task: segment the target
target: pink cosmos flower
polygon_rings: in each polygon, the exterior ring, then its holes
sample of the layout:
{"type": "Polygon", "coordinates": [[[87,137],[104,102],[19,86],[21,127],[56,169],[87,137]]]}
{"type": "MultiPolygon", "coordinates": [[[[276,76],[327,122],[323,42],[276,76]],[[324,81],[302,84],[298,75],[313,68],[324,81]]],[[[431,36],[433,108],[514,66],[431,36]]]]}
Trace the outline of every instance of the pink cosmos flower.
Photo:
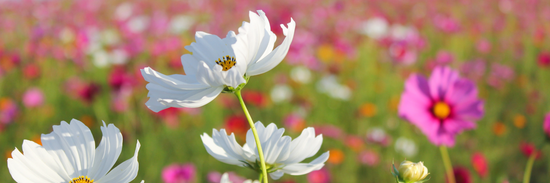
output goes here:
{"type": "Polygon", "coordinates": [[[530,157],[534,152],[537,160],[538,159],[541,157],[541,152],[540,150],[536,148],[534,144],[529,142],[521,142],[520,145],[520,149],[522,152],[526,157],[530,157]]]}
{"type": "Polygon", "coordinates": [[[326,168],[322,168],[322,169],[310,172],[307,176],[308,182],[311,183],[329,183],[331,178],[330,173],[326,168]]]}
{"type": "Polygon", "coordinates": [[[187,164],[178,165],[180,164],[174,164],[164,168],[162,172],[162,178],[165,183],[186,183],[195,182],[196,170],[195,165],[189,163],[187,164]]]}
{"type": "Polygon", "coordinates": [[[544,67],[549,67],[550,65],[550,52],[543,52],[538,55],[538,65],[544,67]]]}
{"type": "MultiPolygon", "coordinates": [[[[455,167],[454,166],[453,171],[455,178],[455,182],[458,183],[472,183],[472,178],[471,178],[469,170],[467,168],[459,166],[460,167],[455,167]]],[[[446,182],[449,182],[447,176],[446,178],[446,182]]]]}
{"type": "Polygon", "coordinates": [[[487,83],[491,86],[497,88],[501,88],[506,84],[504,83],[509,82],[513,80],[515,76],[514,70],[510,67],[509,66],[497,63],[493,63],[491,66],[491,70],[489,75],[487,79],[487,83]]]}
{"type": "Polygon", "coordinates": [[[479,51],[481,53],[488,53],[491,49],[491,43],[486,39],[482,39],[477,42],[476,47],[477,51],[479,51]]]}
{"type": "Polygon", "coordinates": [[[545,117],[543,127],[544,131],[548,137],[549,139],[550,137],[550,113],[547,113],[545,117]]]}
{"type": "Polygon", "coordinates": [[[380,158],[379,154],[375,151],[369,150],[365,150],[361,152],[360,152],[358,156],[358,161],[363,164],[370,166],[376,166],[380,162],[380,158]]]}
{"type": "Polygon", "coordinates": [[[447,64],[451,63],[454,59],[454,57],[452,53],[447,51],[441,50],[437,53],[435,60],[436,63],[441,64],[447,64]]]}
{"type": "Polygon", "coordinates": [[[471,158],[472,165],[474,169],[482,178],[486,176],[488,173],[488,163],[484,155],[483,154],[478,152],[479,153],[474,153],[471,158]]]}
{"type": "Polygon", "coordinates": [[[460,78],[458,72],[448,67],[436,67],[433,71],[429,79],[417,74],[410,76],[405,83],[405,89],[402,94],[398,109],[399,115],[418,127],[428,138],[434,145],[454,146],[455,142],[455,136],[464,130],[476,128],[474,121],[480,119],[483,115],[483,102],[477,97],[477,90],[474,83],[468,79],[460,78]]]}
{"type": "Polygon", "coordinates": [[[344,135],[344,133],[341,128],[334,125],[319,125],[314,127],[316,132],[316,136],[321,134],[326,137],[329,137],[335,139],[342,139],[344,135]]]}
{"type": "Polygon", "coordinates": [[[42,105],[44,101],[44,95],[40,89],[38,88],[32,88],[28,90],[23,94],[23,104],[27,107],[37,107],[42,105]]]}
{"type": "Polygon", "coordinates": [[[293,113],[288,115],[284,118],[284,126],[288,128],[291,131],[295,133],[297,133],[301,131],[301,130],[305,128],[305,121],[302,116],[297,113],[293,113]]]}
{"type": "Polygon", "coordinates": [[[405,42],[396,42],[392,44],[389,48],[389,55],[392,60],[398,63],[400,63],[404,65],[410,65],[416,62],[417,57],[417,53],[415,49],[414,49],[405,42]]]}

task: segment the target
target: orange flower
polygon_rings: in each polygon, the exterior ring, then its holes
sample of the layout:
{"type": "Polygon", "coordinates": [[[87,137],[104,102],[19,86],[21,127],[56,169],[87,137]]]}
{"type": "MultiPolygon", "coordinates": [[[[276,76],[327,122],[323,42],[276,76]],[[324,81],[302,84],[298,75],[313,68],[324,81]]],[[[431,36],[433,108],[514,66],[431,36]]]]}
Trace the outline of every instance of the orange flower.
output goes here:
{"type": "Polygon", "coordinates": [[[365,103],[367,104],[363,104],[360,108],[360,114],[365,117],[374,117],[372,116],[376,115],[377,111],[376,105],[375,105],[371,103],[365,103]]]}
{"type": "Polygon", "coordinates": [[[91,127],[92,127],[94,123],[94,119],[91,116],[87,115],[83,115],[80,119],[80,121],[86,125],[86,126],[91,127]]]}
{"type": "Polygon", "coordinates": [[[495,135],[499,136],[503,136],[506,132],[506,126],[505,124],[500,122],[496,122],[493,126],[493,131],[495,134],[495,135]]]}
{"type": "Polygon", "coordinates": [[[328,161],[329,163],[334,164],[339,164],[343,162],[344,158],[344,152],[338,149],[330,149],[330,155],[328,161]]]}
{"type": "Polygon", "coordinates": [[[335,57],[336,54],[334,48],[329,44],[324,44],[320,46],[319,46],[317,50],[317,56],[319,59],[321,61],[325,63],[329,63],[333,61],[335,57]]]}
{"type": "Polygon", "coordinates": [[[514,124],[517,128],[521,129],[525,127],[526,121],[525,116],[524,116],[520,114],[516,114],[516,116],[514,118],[514,124]]]}

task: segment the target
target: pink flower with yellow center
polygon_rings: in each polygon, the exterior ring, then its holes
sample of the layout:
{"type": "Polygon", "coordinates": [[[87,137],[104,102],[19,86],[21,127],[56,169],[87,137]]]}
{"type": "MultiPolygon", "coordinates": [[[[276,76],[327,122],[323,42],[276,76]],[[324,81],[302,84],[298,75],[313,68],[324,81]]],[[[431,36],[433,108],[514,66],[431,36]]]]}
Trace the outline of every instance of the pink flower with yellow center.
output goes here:
{"type": "Polygon", "coordinates": [[[399,106],[399,115],[418,127],[428,138],[434,145],[454,146],[455,142],[455,136],[459,133],[465,130],[472,129],[476,127],[475,121],[479,119],[483,116],[483,102],[478,97],[476,86],[472,81],[464,78],[460,78],[458,72],[448,67],[436,67],[433,71],[429,79],[417,74],[410,76],[405,83],[405,88],[402,94],[399,106]]]}

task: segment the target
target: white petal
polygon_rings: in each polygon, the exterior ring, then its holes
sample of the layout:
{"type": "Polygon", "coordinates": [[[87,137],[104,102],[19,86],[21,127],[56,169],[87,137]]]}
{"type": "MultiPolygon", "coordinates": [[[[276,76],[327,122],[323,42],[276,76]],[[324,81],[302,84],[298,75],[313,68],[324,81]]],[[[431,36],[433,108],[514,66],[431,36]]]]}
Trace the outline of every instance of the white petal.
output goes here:
{"type": "Polygon", "coordinates": [[[229,177],[228,173],[224,173],[221,178],[220,183],[232,183],[229,178],[229,177]]]}
{"type": "Polygon", "coordinates": [[[139,168],[139,164],[137,158],[138,158],[138,154],[140,147],[140,143],[141,142],[137,141],[136,146],[135,153],[133,157],[125,161],[112,170],[106,175],[97,181],[99,183],[108,183],[112,182],[127,183],[133,180],[134,180],[137,175],[139,168]]]}
{"type": "Polygon", "coordinates": [[[107,126],[104,121],[101,128],[102,134],[102,139],[98,147],[97,147],[92,169],[88,172],[88,177],[92,179],[97,180],[104,176],[113,166],[116,162],[122,150],[123,140],[122,135],[120,131],[115,125],[111,124],[107,126]]]}
{"type": "MultiPolygon", "coordinates": [[[[256,154],[257,156],[258,152],[256,146],[254,135],[251,130],[250,128],[247,132],[246,137],[246,142],[244,146],[248,150],[254,154],[256,154]]],[[[259,121],[258,120],[255,124],[256,131],[257,131],[260,142],[261,143],[263,138],[261,137],[266,137],[266,134],[264,133],[265,129],[265,126],[259,121]]],[[[252,161],[254,161],[253,159],[252,161]]]]}
{"type": "MultiPolygon", "coordinates": [[[[290,153],[290,149],[289,151],[291,139],[289,136],[283,136],[275,143],[277,144],[273,144],[273,147],[268,149],[269,145],[267,142],[264,148],[264,144],[262,144],[262,148],[265,154],[266,163],[267,162],[271,164],[276,163],[280,156],[286,156],[288,157],[290,153]]],[[[275,139],[272,140],[275,141],[275,139]]]]}
{"type": "Polygon", "coordinates": [[[209,85],[202,83],[193,75],[181,75],[177,74],[168,76],[158,72],[149,67],[145,67],[147,68],[141,69],[141,73],[145,80],[151,83],[170,90],[194,90],[203,89],[209,87],[209,85]]]}
{"type": "MultiPolygon", "coordinates": [[[[268,19],[263,11],[259,10],[259,15],[249,11],[250,23],[243,23],[243,26],[239,30],[240,36],[245,37],[241,40],[246,40],[247,51],[248,65],[254,64],[264,57],[273,50],[274,43],[276,39],[275,34],[271,30],[268,19]]],[[[234,46],[234,49],[238,48],[240,46],[234,46]]]]}
{"type": "Polygon", "coordinates": [[[206,84],[212,87],[217,86],[222,86],[223,84],[223,78],[221,74],[223,68],[219,65],[215,65],[211,67],[208,66],[204,61],[200,61],[197,73],[197,80],[202,83],[206,84]]]}
{"type": "Polygon", "coordinates": [[[200,60],[199,60],[194,56],[190,54],[185,54],[181,56],[181,60],[185,75],[196,75],[196,73],[198,69],[198,64],[200,60]]]}
{"type": "MultiPolygon", "coordinates": [[[[172,107],[184,107],[195,108],[203,106],[210,102],[214,99],[220,94],[224,87],[217,87],[215,88],[208,88],[203,90],[191,91],[184,93],[180,96],[174,95],[167,96],[165,92],[163,96],[162,95],[154,96],[157,98],[157,102],[165,107],[157,111],[159,111],[165,108],[172,107]],[[166,96],[172,98],[160,98],[161,96],[163,97],[166,96]]],[[[146,104],[150,109],[154,111],[160,108],[155,108],[160,106],[158,104],[154,104],[149,107],[149,104],[153,103],[152,99],[154,98],[152,95],[151,98],[146,104]]]]}
{"type": "Polygon", "coordinates": [[[284,128],[280,128],[282,129],[278,129],[272,133],[270,137],[263,142],[261,142],[262,146],[262,150],[264,154],[266,163],[273,164],[276,160],[282,150],[284,149],[285,143],[290,144],[290,137],[286,136],[282,137],[283,132],[284,134],[284,128]]]}
{"type": "Polygon", "coordinates": [[[224,77],[224,81],[225,85],[230,86],[234,88],[237,88],[240,84],[245,83],[246,83],[246,81],[243,76],[245,74],[241,74],[237,69],[231,69],[224,73],[225,74],[227,75],[224,77]]]}
{"type": "Polygon", "coordinates": [[[142,74],[150,83],[146,86],[149,91],[148,95],[150,98],[146,104],[147,107],[156,112],[171,107],[200,107],[210,102],[223,90],[223,86],[221,83],[221,76],[214,76],[213,72],[208,67],[206,63],[201,61],[198,66],[199,72],[199,76],[191,75],[175,75],[167,76],[157,72],[149,68],[142,69],[142,74]],[[215,87],[210,86],[212,83],[215,87]]]}
{"type": "Polygon", "coordinates": [[[247,70],[247,75],[252,76],[261,74],[266,72],[272,69],[276,66],[283,60],[286,55],[288,51],[294,35],[295,23],[291,18],[291,22],[287,24],[289,28],[287,28],[282,25],[281,26],[286,37],[282,43],[277,48],[257,62],[255,63],[250,63],[247,70]]]}
{"type": "Polygon", "coordinates": [[[322,143],[322,135],[315,137],[315,132],[312,127],[308,127],[302,131],[302,134],[297,138],[292,141],[290,145],[290,156],[286,159],[281,159],[284,157],[280,157],[277,161],[285,164],[290,164],[297,163],[302,161],[306,158],[310,157],[316,154],[320,147],[322,143]]]}
{"type": "Polygon", "coordinates": [[[280,170],[286,173],[292,175],[301,175],[306,174],[312,171],[321,169],[324,165],[324,161],[325,162],[328,160],[329,156],[329,152],[328,151],[322,154],[322,155],[311,162],[309,163],[301,163],[291,164],[284,167],[280,170]]]}
{"type": "Polygon", "coordinates": [[[88,170],[88,165],[92,161],[89,159],[91,151],[87,150],[91,144],[96,145],[88,128],[78,120],[73,120],[70,125],[63,121],[60,125],[53,125],[53,132],[49,134],[43,134],[41,139],[44,147],[53,158],[59,161],[66,171],[69,177],[76,177],[82,175],[86,175],[88,170]],[[78,126],[80,125],[85,126],[81,128],[78,126]]]}
{"type": "Polygon", "coordinates": [[[231,47],[225,43],[232,42],[232,43],[236,42],[236,37],[227,37],[223,40],[218,37],[219,36],[213,35],[205,32],[197,31],[195,37],[196,42],[184,48],[194,53],[192,54],[200,61],[205,61],[211,69],[215,65],[216,65],[215,61],[224,56],[228,55],[232,57],[235,56],[231,47]],[[224,40],[228,38],[230,40],[224,40]]]}
{"type": "Polygon", "coordinates": [[[284,174],[285,173],[280,170],[277,170],[277,171],[270,173],[269,174],[272,179],[277,180],[281,178],[284,174]]]}
{"type": "Polygon", "coordinates": [[[31,141],[24,140],[23,145],[23,150],[26,154],[24,156],[19,150],[15,149],[12,153],[12,158],[8,158],[8,168],[10,173],[15,181],[20,183],[29,182],[29,183],[36,182],[64,182],[68,177],[64,170],[47,154],[43,147],[31,141]]]}
{"type": "Polygon", "coordinates": [[[235,55],[236,61],[237,62],[235,66],[238,69],[239,73],[244,73],[242,74],[243,76],[246,72],[250,59],[248,59],[247,55],[249,51],[246,45],[247,44],[246,39],[247,41],[246,36],[242,35],[243,34],[235,35],[234,31],[229,31],[227,35],[227,37],[234,37],[236,41],[235,43],[231,44],[229,42],[225,44],[227,44],[231,45],[235,55]]]}
{"type": "MultiPolygon", "coordinates": [[[[231,149],[226,149],[216,143],[221,141],[215,140],[208,135],[209,134],[203,133],[205,134],[201,135],[201,139],[208,153],[216,159],[225,163],[230,164],[242,166],[245,165],[240,161],[244,161],[246,160],[239,155],[235,156],[236,152],[231,149]],[[229,152],[229,151],[233,151],[234,152],[229,152]]],[[[232,133],[231,138],[234,142],[230,142],[231,144],[234,143],[238,146],[234,140],[234,136],[232,133]]],[[[213,130],[213,135],[216,131],[217,130],[213,130]]]]}

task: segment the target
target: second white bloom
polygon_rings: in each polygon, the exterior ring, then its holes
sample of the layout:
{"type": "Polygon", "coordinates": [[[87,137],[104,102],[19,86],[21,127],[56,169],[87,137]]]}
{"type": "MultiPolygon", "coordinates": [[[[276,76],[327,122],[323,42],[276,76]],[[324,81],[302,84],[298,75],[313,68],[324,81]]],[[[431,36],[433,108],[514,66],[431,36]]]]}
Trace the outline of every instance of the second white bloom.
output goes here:
{"type": "MultiPolygon", "coordinates": [[[[270,175],[273,179],[278,179],[286,173],[292,175],[302,175],[322,168],[330,155],[328,151],[309,163],[300,163],[301,161],[314,155],[319,151],[323,140],[322,135],[315,136],[315,130],[311,126],[303,130],[301,135],[293,140],[288,136],[281,136],[284,132],[284,128],[279,128],[273,123],[265,127],[261,122],[257,122],[255,126],[257,130],[261,145],[265,158],[267,168],[270,175]]],[[[242,146],[237,143],[234,134],[228,136],[224,128],[219,131],[214,129],[211,137],[205,133],[200,136],[208,153],[218,160],[226,163],[259,170],[259,160],[258,153],[252,131],[248,131],[246,137],[247,142],[242,146]]]]}
{"type": "Polygon", "coordinates": [[[148,108],[156,112],[171,107],[200,107],[210,102],[220,94],[225,87],[237,88],[241,84],[246,82],[245,77],[253,76],[267,72],[280,63],[287,54],[294,35],[295,23],[292,19],[287,27],[280,25],[286,37],[278,48],[273,49],[276,37],[272,31],[268,20],[263,11],[259,10],[258,14],[250,12],[250,23],[244,21],[237,36],[232,30],[223,39],[205,32],[197,32],[195,36],[196,41],[185,48],[194,54],[184,54],[181,58],[184,69],[185,75],[176,74],[168,76],[147,67],[141,70],[142,76],[150,83],[146,86],[149,91],[149,100],[146,104],[148,108]]]}

